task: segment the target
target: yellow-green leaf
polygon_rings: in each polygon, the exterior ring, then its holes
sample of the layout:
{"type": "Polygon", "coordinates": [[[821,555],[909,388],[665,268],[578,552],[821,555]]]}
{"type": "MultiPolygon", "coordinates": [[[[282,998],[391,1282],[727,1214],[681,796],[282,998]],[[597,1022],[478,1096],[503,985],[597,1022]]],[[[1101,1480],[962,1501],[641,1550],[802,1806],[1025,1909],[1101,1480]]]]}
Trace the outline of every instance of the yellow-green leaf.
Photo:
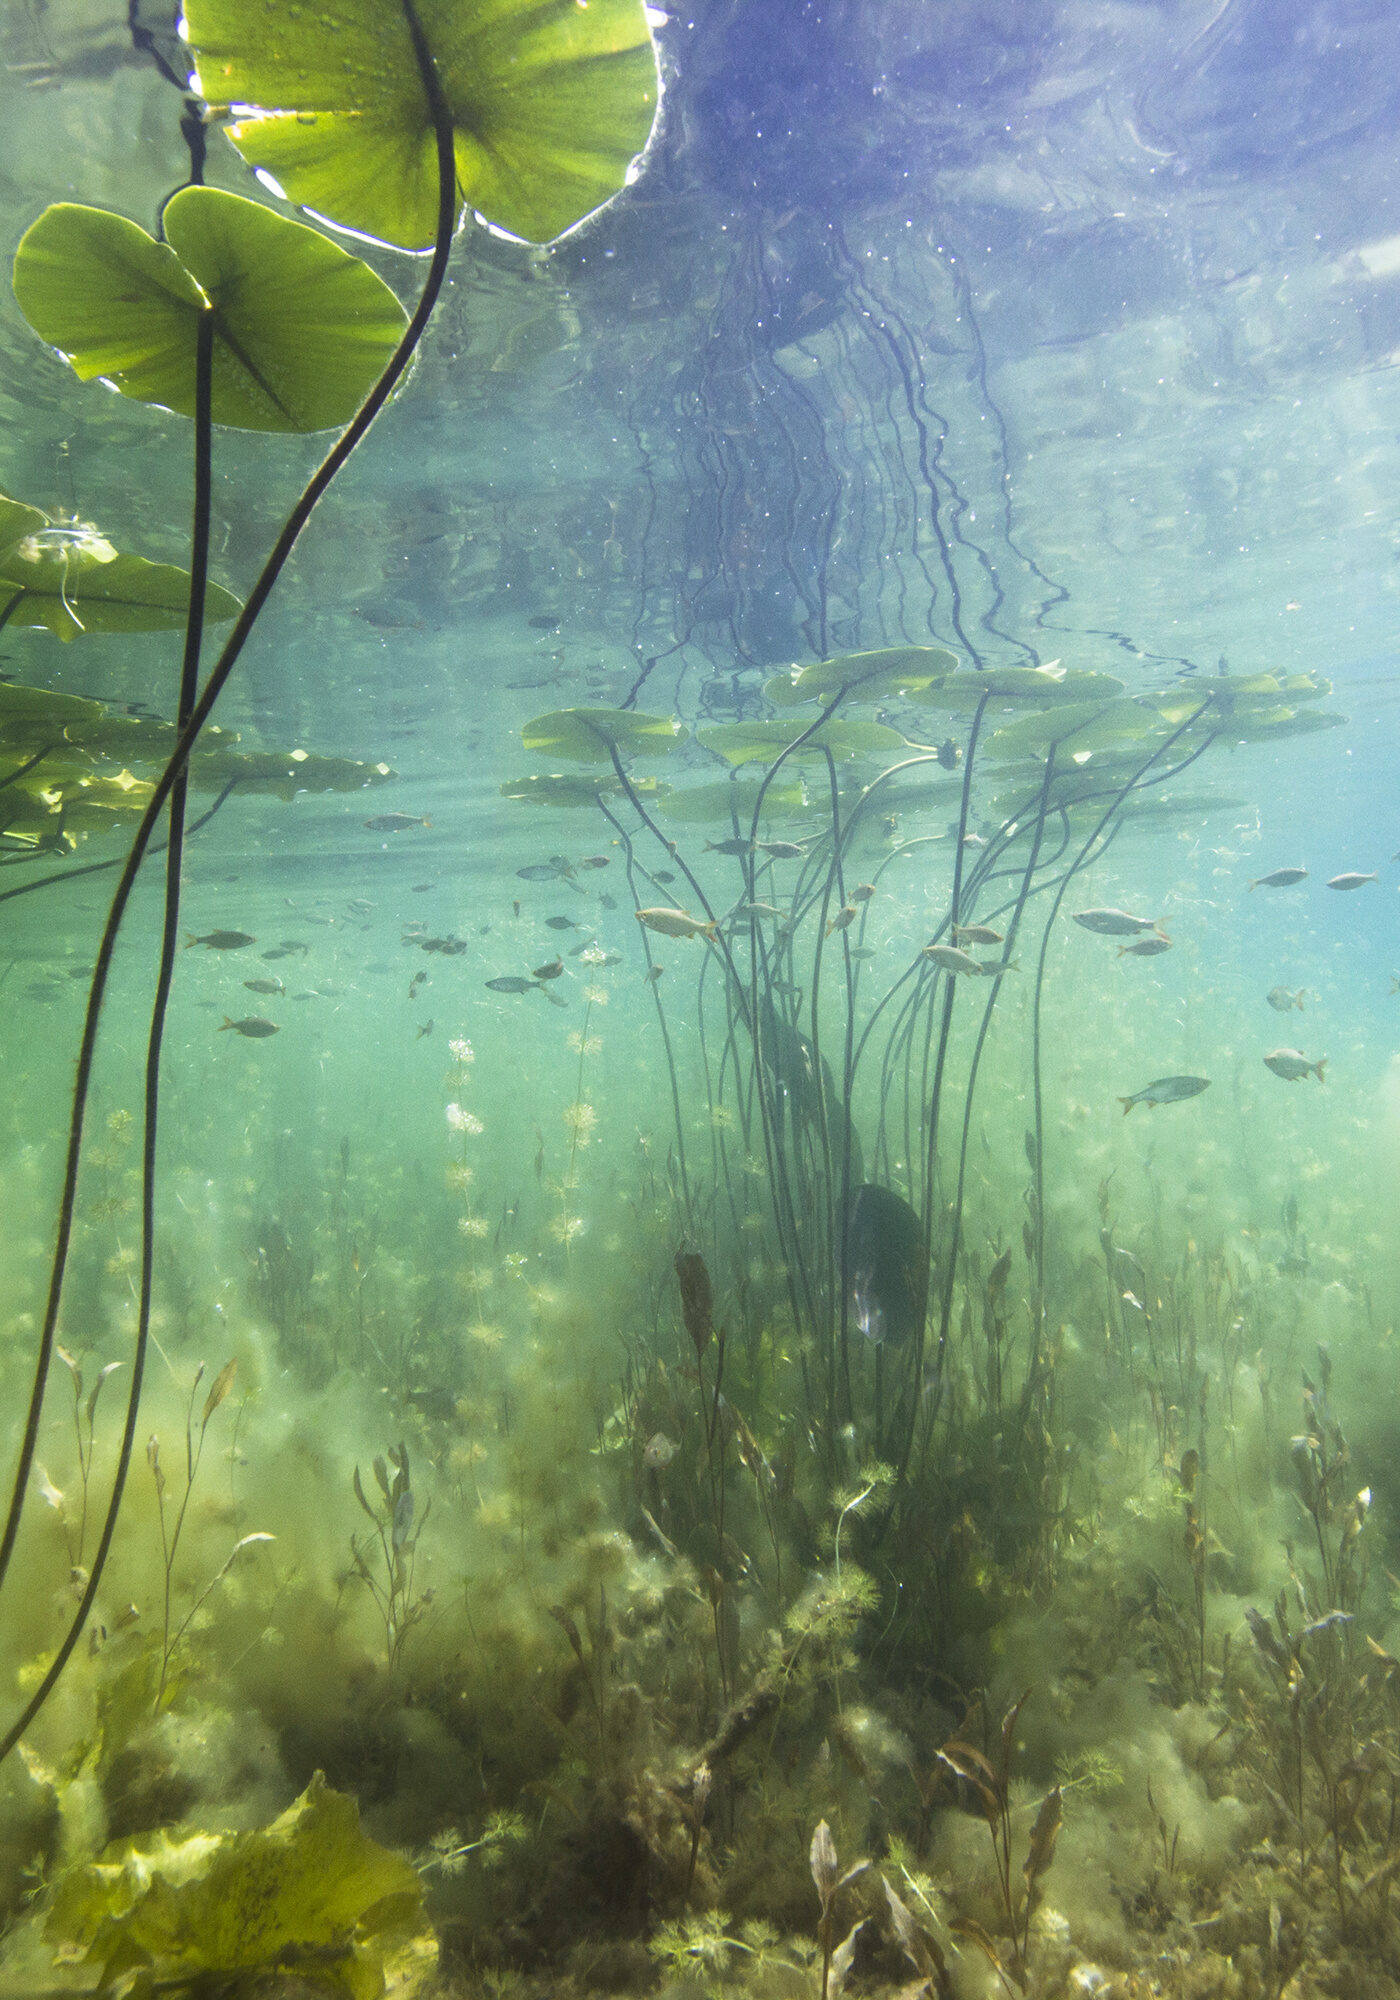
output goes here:
{"type": "Polygon", "coordinates": [[[393,292],[363,263],[320,234],[257,203],[215,188],[191,187],[176,194],[164,209],[164,245],[122,216],[72,203],[53,204],[25,233],[15,257],[14,288],[19,307],[38,335],[65,355],[81,379],[103,378],[134,399],[194,414],[197,328],[205,313],[213,316],[213,417],[217,425],[302,433],[346,424],[376,379],[405,328],[406,317],[393,292]]]}
{"type": "MultiPolygon", "coordinates": [[[[187,0],[185,14],[203,95],[215,107],[255,107],[237,117],[228,132],[246,161],[271,173],[293,201],[333,221],[406,249],[420,249],[434,240],[438,183],[435,138],[403,10],[391,0],[334,0],[333,6],[289,7],[281,0],[187,0]]],[[[649,138],[658,99],[658,65],[640,0],[419,0],[416,9],[453,117],[459,198],[499,227],[532,242],[554,239],[614,195],[649,138]]]]}

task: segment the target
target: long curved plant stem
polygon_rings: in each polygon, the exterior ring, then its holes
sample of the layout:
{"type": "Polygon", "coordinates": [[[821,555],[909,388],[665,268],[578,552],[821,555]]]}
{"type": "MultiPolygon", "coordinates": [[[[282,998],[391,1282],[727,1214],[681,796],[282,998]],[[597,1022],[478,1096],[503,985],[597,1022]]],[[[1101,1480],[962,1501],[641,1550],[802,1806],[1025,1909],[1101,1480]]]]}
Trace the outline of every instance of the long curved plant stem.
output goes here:
{"type": "MultiPolygon", "coordinates": [[[[316,505],[370,427],[408,365],[432,313],[445,276],[458,210],[452,116],[412,0],[400,0],[435,130],[439,195],[434,247],[423,289],[405,332],[373,390],[311,478],[288,517],[234,627],[183,727],[139,824],[113,896],[96,957],[80,1047],[48,1295],[27,1419],[0,1545],[0,1586],[4,1583],[13,1553],[36,1448],[47,1376],[52,1357],[74,1217],[83,1126],[102,1004],[117,938],[138,875],[156,827],[187,766],[189,756],[237,662],[251,632],[316,505]]],[[[78,1639],[93,1602],[101,1572],[95,1555],[92,1573],[68,1631],[49,1668],[17,1720],[0,1741],[0,1762],[10,1752],[50,1694],[78,1639]]],[[[104,1561],[115,1527],[120,1492],[111,1500],[98,1549],[104,1561]]]]}

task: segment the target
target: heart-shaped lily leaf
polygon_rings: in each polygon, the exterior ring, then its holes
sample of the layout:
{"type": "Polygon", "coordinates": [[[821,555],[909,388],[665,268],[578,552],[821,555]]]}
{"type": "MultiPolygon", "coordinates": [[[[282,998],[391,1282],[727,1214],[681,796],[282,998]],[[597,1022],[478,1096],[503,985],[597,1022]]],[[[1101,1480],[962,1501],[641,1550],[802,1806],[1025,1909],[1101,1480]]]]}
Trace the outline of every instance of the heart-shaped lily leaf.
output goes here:
{"type": "MultiPolygon", "coordinates": [[[[404,11],[395,0],[338,0],[332,16],[322,7],[288,7],[283,0],[188,0],[184,10],[203,97],[220,109],[237,108],[229,134],[246,161],[271,173],[292,200],[327,219],[406,249],[420,249],[434,240],[438,179],[435,138],[404,11]]],[[[557,237],[615,194],[649,138],[658,99],[658,71],[642,0],[417,0],[417,13],[452,115],[458,188],[462,203],[518,237],[539,243],[557,237]]]]}
{"type": "Polygon", "coordinates": [[[653,757],[669,754],[685,736],[682,727],[670,718],[619,709],[574,709],[553,712],[533,719],[522,727],[521,736],[526,749],[575,763],[609,764],[613,748],[621,758],[642,755],[653,757]]]}
{"type": "MultiPolygon", "coordinates": [[[[683,823],[732,827],[734,816],[746,836],[760,787],[757,780],[724,780],[676,790],[661,809],[665,817],[683,823]]],[[[762,821],[787,821],[810,818],[813,810],[805,786],[796,771],[789,781],[787,767],[763,795],[762,821]]]]}
{"type": "MultiPolygon", "coordinates": [[[[80,528],[47,527],[25,540],[0,563],[0,611],[9,625],[46,628],[62,640],[71,640],[81,632],[126,632],[182,628],[186,621],[190,584],[188,571],[119,553],[89,530],[86,540],[80,528]]],[[[206,588],[205,617],[208,622],[228,621],[241,609],[239,599],[212,582],[206,588]]]]}
{"type": "Polygon", "coordinates": [[[871,701],[939,686],[956,673],[959,663],[955,654],[938,646],[913,646],[878,649],[819,661],[770,678],[765,687],[765,696],[776,706],[788,706],[815,699],[827,699],[843,689],[852,700],[871,701]]]}
{"type": "MultiPolygon", "coordinates": [[[[811,724],[773,720],[719,725],[696,731],[701,744],[735,766],[756,762],[770,763],[809,728],[811,724]]],[[[897,731],[876,723],[841,718],[839,714],[821,725],[791,760],[820,758],[827,749],[837,761],[844,761],[865,752],[890,755],[905,748],[905,740],[897,731]]]]}
{"type": "Polygon", "coordinates": [[[165,243],[159,243],[133,222],[106,211],[62,202],[45,210],[22,238],[15,260],[14,289],[19,307],[38,335],[65,355],[81,379],[104,378],[128,396],[190,415],[194,412],[197,329],[203,314],[213,314],[213,420],[221,426],[302,433],[346,424],[381,372],[407,321],[394,293],[363,263],[317,232],[252,201],[213,188],[191,187],[175,195],[164,209],[165,243]]]}
{"type": "MultiPolygon", "coordinates": [[[[504,782],[499,788],[502,796],[524,802],[562,809],[580,809],[596,805],[601,798],[623,797],[623,787],[615,776],[586,776],[575,773],[534,775],[504,782]]],[[[634,777],[629,779],[632,789],[642,798],[655,800],[666,796],[672,788],[654,778],[634,777]]]]}
{"type": "Polygon", "coordinates": [[[1055,662],[1039,668],[1006,668],[958,674],[920,690],[911,690],[911,697],[922,705],[968,713],[987,697],[993,712],[1002,712],[1015,706],[1041,706],[1056,702],[1081,702],[1114,698],[1124,693],[1124,684],[1112,676],[1084,669],[1065,669],[1055,662]]]}

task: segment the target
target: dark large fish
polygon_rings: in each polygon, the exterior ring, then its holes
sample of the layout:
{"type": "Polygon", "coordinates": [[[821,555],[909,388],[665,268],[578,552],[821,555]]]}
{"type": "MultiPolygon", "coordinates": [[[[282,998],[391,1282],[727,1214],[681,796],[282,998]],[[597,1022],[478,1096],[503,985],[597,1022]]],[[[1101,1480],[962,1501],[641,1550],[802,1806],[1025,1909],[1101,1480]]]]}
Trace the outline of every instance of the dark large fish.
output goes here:
{"type": "Polygon", "coordinates": [[[849,1309],[861,1333],[873,1342],[895,1345],[916,1338],[923,1325],[927,1308],[928,1268],[922,1224],[912,1207],[893,1191],[876,1184],[864,1184],[852,1190],[846,1234],[845,1263],[849,1309]]]}

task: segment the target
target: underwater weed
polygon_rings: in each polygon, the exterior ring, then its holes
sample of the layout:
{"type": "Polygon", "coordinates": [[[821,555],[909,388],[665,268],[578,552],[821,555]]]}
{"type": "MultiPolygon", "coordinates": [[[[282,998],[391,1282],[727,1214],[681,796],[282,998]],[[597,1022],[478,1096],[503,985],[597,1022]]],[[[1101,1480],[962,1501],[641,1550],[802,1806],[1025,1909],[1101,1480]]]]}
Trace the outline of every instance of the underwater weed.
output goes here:
{"type": "MultiPolygon", "coordinates": [[[[84,1401],[83,1396],[84,1379],[81,1366],[63,1346],[57,1344],[55,1351],[69,1370],[74,1399],[73,1416],[81,1494],[81,1507],[75,1540],[65,1516],[64,1523],[68,1541],[70,1565],[75,1580],[87,1580],[82,1568],[88,1515],[89,1491],[95,1440],[94,1428],[97,1405],[106,1380],[122,1365],[120,1361],[108,1362],[100,1371],[84,1401]]],[[[62,1509],[62,1495],[58,1502],[62,1509]]]]}
{"type": "Polygon", "coordinates": [[[394,1469],[391,1479],[385,1457],[376,1454],[372,1468],[384,1505],[370,1506],[356,1465],[352,1484],[356,1499],[373,1524],[380,1554],[380,1574],[374,1573],[357,1538],[351,1536],[351,1552],[356,1574],[369,1590],[384,1626],[386,1666],[391,1673],[398,1665],[409,1633],[422,1618],[434,1599],[431,1588],[415,1598],[412,1588],[417,1544],[431,1508],[430,1499],[416,1520],[407,1447],[403,1442],[387,1447],[387,1459],[394,1469]]]}
{"type": "Polygon", "coordinates": [[[164,1574],[161,1670],[155,1699],[157,1710],[165,1698],[173,1656],[201,1607],[229,1571],[242,1549],[276,1539],[270,1532],[255,1532],[238,1539],[224,1563],[195,1599],[179,1626],[172,1633],[172,1598],[176,1560],[210,1420],[233,1386],[238,1362],[230,1360],[218,1374],[206,1398],[197,1436],[192,1425],[196,1393],[205,1369],[201,1362],[190,1390],[185,1423],[185,1488],[172,1522],[168,1520],[166,1506],[166,1479],[160,1460],[159,1437],[152,1432],[147,1445],[147,1461],[153,1475],[161,1534],[164,1574]]]}
{"type": "Polygon", "coordinates": [[[1010,1755],[1017,1721],[1030,1692],[1025,1692],[1004,1715],[995,1750],[995,1762],[964,1740],[950,1739],[936,1751],[937,1760],[969,1786],[989,1830],[1005,1927],[1012,1944],[1011,1965],[1006,1968],[991,1939],[972,1920],[965,1920],[957,1927],[983,1950],[1000,1976],[1026,1992],[1030,1925],[1040,1898],[1040,1879],[1053,1860],[1062,1818],[1062,1792],[1058,1783],[1043,1799],[1031,1832],[1028,1850],[1020,1871],[1023,1886],[1018,1896],[1013,1874],[1010,1787],[1010,1755]]]}
{"type": "Polygon", "coordinates": [[[813,1833],[810,1850],[810,1866],[820,1905],[818,1937],[822,1949],[821,2000],[839,2000],[853,1961],[856,1942],[865,1920],[858,1920],[839,1946],[834,1945],[834,1916],[836,1900],[840,1891],[860,1877],[869,1867],[868,1861],[861,1860],[845,1871],[840,1871],[835,1843],[828,1824],[822,1819],[813,1833]]]}

